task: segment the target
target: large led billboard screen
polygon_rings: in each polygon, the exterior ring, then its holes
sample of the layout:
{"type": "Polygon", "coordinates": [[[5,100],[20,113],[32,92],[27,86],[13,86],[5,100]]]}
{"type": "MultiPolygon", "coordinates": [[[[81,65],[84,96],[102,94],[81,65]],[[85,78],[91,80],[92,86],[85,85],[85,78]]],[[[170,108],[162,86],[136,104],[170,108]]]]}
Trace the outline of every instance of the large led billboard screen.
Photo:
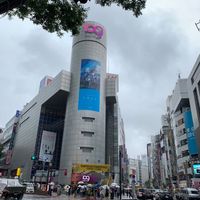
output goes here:
{"type": "Polygon", "coordinates": [[[200,164],[193,164],[193,171],[194,175],[200,175],[200,164]]]}
{"type": "Polygon", "coordinates": [[[81,63],[80,78],[80,88],[79,93],[78,110],[89,110],[99,112],[100,108],[100,69],[101,65],[99,61],[94,60],[90,59],[82,59],[81,63]]]}
{"type": "Polygon", "coordinates": [[[184,112],[184,119],[185,127],[187,135],[188,143],[188,149],[191,156],[194,155],[198,154],[197,143],[196,145],[196,140],[194,132],[193,123],[191,112],[192,111],[186,111],[188,112],[184,112]]]}

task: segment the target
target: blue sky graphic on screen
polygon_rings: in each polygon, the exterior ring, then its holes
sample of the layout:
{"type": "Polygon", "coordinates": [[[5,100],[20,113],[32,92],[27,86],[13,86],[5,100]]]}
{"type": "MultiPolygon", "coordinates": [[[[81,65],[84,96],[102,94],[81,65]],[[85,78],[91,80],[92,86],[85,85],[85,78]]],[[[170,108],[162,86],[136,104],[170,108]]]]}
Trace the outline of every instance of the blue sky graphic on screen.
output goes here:
{"type": "Polygon", "coordinates": [[[184,113],[184,120],[186,132],[187,133],[188,143],[189,154],[191,155],[195,155],[199,153],[198,152],[196,141],[196,138],[194,133],[193,122],[192,118],[191,111],[188,111],[184,113]]]}
{"type": "Polygon", "coordinates": [[[100,69],[101,65],[99,61],[94,60],[90,59],[82,59],[81,61],[80,80],[79,100],[78,105],[78,110],[89,110],[99,112],[100,102],[100,69]]]}

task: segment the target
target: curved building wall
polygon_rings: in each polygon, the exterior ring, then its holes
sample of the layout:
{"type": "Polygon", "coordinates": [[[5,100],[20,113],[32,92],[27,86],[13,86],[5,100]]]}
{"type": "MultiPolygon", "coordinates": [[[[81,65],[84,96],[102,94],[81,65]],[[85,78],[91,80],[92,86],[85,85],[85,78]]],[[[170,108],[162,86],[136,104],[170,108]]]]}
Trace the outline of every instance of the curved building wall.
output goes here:
{"type": "Polygon", "coordinates": [[[72,76],[70,93],[67,105],[65,123],[61,156],[59,183],[69,183],[71,180],[72,165],[76,163],[87,164],[105,164],[105,107],[106,109],[105,100],[106,102],[105,93],[106,67],[106,34],[103,26],[94,22],[85,22],[81,28],[80,34],[74,37],[73,43],[71,65],[71,70],[72,76]],[[63,169],[67,169],[67,177],[63,175],[63,169]]]}

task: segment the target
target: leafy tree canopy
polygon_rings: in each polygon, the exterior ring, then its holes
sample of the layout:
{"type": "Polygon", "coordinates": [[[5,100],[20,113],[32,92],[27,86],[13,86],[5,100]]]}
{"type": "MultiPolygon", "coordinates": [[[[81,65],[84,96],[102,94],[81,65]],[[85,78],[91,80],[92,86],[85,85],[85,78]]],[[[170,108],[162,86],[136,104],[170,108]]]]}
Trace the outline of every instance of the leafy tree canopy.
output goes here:
{"type": "MultiPolygon", "coordinates": [[[[43,29],[47,30],[49,32],[57,32],[58,36],[62,36],[64,32],[71,31],[73,35],[79,33],[79,28],[83,23],[87,15],[88,9],[84,8],[84,7],[81,3],[77,3],[73,0],[27,0],[18,7],[8,12],[9,17],[16,16],[24,20],[26,18],[30,19],[34,24],[42,25],[43,29]]],[[[142,14],[141,10],[145,7],[146,0],[96,0],[96,4],[103,6],[111,6],[111,4],[116,4],[126,10],[132,11],[133,15],[137,17],[142,14]]]]}

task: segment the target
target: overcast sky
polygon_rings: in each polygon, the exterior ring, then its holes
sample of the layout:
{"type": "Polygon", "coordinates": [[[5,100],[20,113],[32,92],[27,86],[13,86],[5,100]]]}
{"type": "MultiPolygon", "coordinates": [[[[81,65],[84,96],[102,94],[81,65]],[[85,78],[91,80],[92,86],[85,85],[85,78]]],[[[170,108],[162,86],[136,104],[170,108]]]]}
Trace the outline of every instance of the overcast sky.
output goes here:
{"type": "MultiPolygon", "coordinates": [[[[182,78],[187,78],[200,52],[200,35],[195,26],[195,22],[198,22],[200,18],[200,0],[149,0],[147,4],[142,16],[136,18],[129,12],[125,11],[120,8],[115,6],[102,8],[90,2],[85,6],[90,8],[88,15],[88,20],[96,21],[104,25],[107,30],[108,64],[108,69],[110,73],[115,73],[119,74],[119,100],[125,127],[127,149],[130,157],[146,153],[146,145],[150,140],[150,136],[159,132],[161,125],[161,115],[165,113],[166,109],[166,97],[171,94],[180,72],[182,78]]],[[[54,76],[58,74],[62,69],[69,70],[70,66],[72,38],[70,33],[66,33],[61,39],[54,34],[46,33],[40,26],[33,25],[29,20],[23,21],[17,19],[9,20],[5,17],[0,20],[0,89],[1,93],[0,100],[0,127],[4,127],[6,123],[14,114],[17,109],[19,110],[37,94],[40,80],[46,75],[54,76]]]]}

